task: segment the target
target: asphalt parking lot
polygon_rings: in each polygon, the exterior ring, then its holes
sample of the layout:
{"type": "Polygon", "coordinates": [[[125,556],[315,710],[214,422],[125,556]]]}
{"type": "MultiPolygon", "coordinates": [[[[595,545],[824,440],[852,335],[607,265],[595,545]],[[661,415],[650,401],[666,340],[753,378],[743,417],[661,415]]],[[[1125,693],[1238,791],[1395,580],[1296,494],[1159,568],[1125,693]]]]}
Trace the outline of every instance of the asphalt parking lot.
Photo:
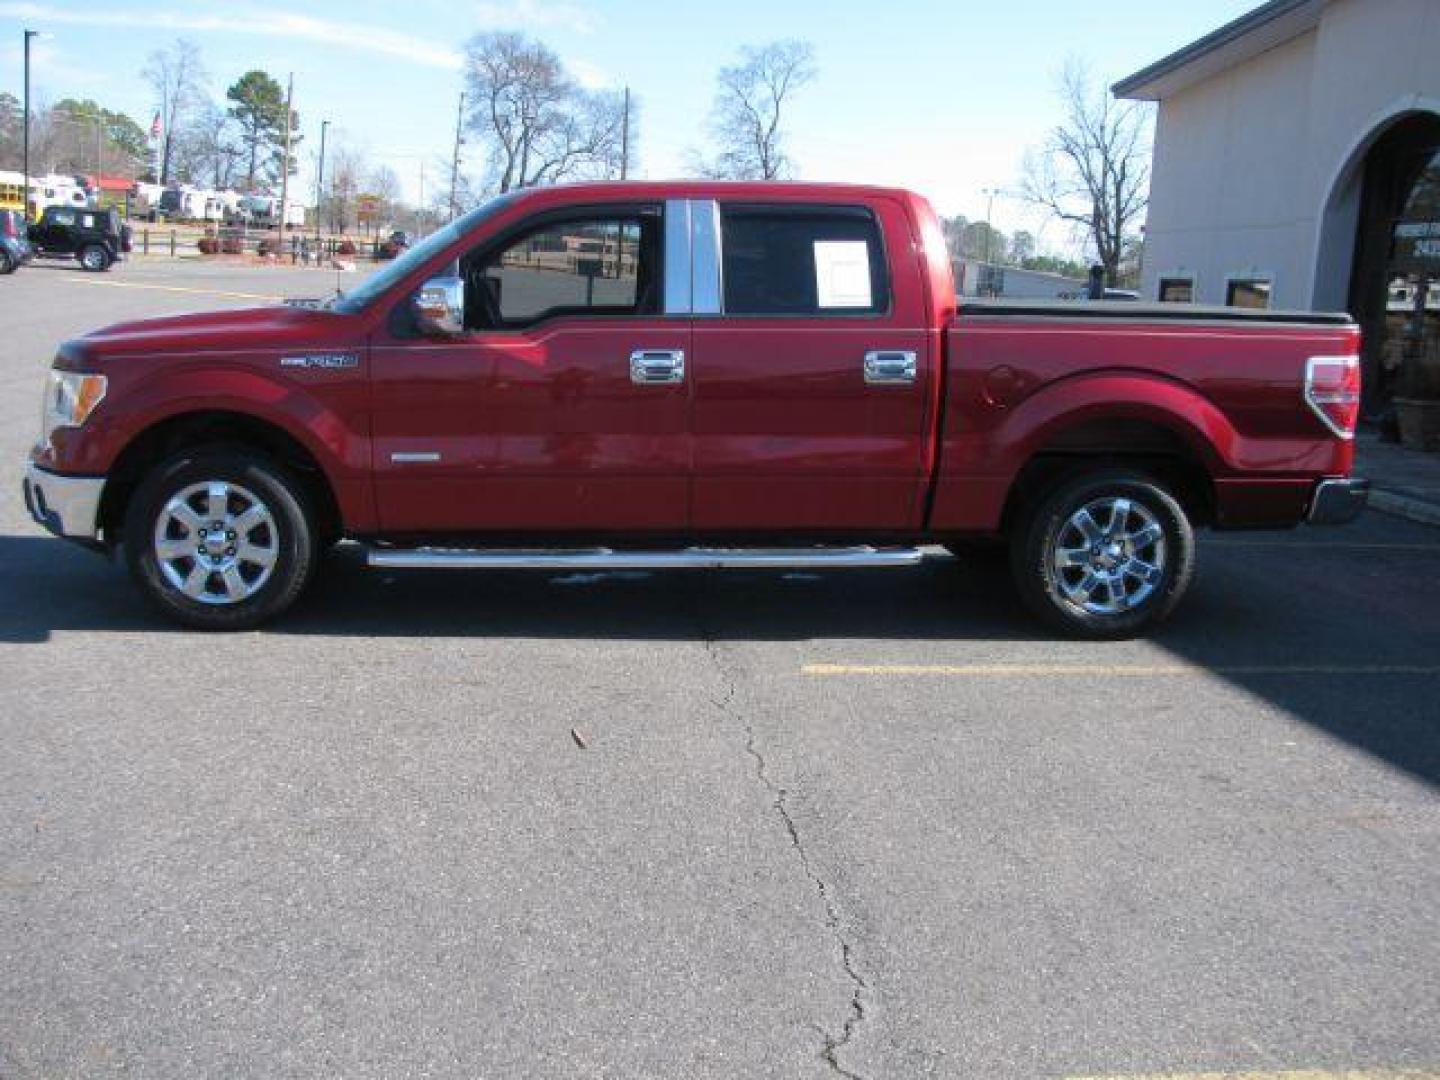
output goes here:
{"type": "Polygon", "coordinates": [[[112,320],[329,291],[334,273],[155,261],[93,276],[51,265],[0,280],[0,1078],[138,1076],[999,1078],[1184,1076],[1440,1078],[1440,531],[1372,513],[1346,529],[1205,537],[1198,586],[1173,623],[1150,641],[1095,646],[1047,639],[1020,611],[999,565],[937,559],[907,571],[455,576],[370,572],[342,554],[291,618],[266,632],[214,637],[178,631],[147,613],[118,565],[42,535],[19,500],[21,464],[38,422],[41,376],[59,339],[112,320]]]}

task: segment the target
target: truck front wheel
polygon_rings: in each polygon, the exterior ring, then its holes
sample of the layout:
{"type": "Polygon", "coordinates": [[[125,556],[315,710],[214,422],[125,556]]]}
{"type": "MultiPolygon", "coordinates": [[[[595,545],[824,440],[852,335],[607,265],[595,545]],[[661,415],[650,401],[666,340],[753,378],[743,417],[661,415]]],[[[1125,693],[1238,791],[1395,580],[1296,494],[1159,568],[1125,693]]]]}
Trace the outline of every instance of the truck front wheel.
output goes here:
{"type": "Polygon", "coordinates": [[[316,540],[305,489],[274,461],[240,450],[215,449],[183,451],[152,469],[130,499],[123,528],[128,569],[147,597],[161,612],[190,627],[207,630],[242,630],[254,628],[288,608],[303,590],[314,569],[316,540]]]}
{"type": "Polygon", "coordinates": [[[1102,639],[1132,637],[1170,615],[1186,590],[1194,571],[1194,534],[1183,508],[1165,488],[1146,475],[1128,470],[1108,469],[1075,476],[1061,483],[1020,517],[1012,537],[1012,569],[1023,601],[1045,621],[1072,636],[1102,639]]]}

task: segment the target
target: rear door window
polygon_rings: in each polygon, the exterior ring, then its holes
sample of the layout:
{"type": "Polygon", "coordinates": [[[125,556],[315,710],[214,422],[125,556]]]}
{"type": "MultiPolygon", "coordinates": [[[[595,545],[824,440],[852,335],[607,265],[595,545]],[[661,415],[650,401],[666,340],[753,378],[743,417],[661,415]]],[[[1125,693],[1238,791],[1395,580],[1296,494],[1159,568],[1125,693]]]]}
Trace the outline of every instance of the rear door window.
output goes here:
{"type": "Polygon", "coordinates": [[[860,207],[805,206],[722,206],[723,309],[726,315],[796,317],[875,315],[888,310],[890,301],[885,259],[878,224],[868,209],[860,207]]]}

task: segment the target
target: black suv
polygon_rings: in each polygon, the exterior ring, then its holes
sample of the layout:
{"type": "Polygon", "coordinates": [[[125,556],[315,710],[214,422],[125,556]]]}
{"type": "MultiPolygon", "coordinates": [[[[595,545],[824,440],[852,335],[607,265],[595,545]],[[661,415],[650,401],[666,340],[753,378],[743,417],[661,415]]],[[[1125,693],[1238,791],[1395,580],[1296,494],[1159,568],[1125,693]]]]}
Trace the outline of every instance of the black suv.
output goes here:
{"type": "Polygon", "coordinates": [[[0,275],[12,273],[15,269],[29,261],[33,255],[33,249],[27,238],[26,228],[22,213],[17,210],[0,210],[0,275]]]}
{"type": "Polygon", "coordinates": [[[85,270],[95,272],[107,270],[116,261],[122,259],[131,248],[131,231],[115,210],[52,206],[45,209],[40,219],[29,227],[29,238],[37,254],[44,257],[76,258],[85,270]]]}

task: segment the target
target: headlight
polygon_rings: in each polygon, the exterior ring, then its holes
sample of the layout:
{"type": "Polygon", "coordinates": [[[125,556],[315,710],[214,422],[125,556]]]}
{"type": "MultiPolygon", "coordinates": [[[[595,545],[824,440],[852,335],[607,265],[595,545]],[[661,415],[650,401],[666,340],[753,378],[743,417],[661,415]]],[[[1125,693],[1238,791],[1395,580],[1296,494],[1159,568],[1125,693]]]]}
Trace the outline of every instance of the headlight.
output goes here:
{"type": "Polygon", "coordinates": [[[42,416],[42,440],[48,440],[52,432],[59,427],[76,427],[81,426],[104,398],[108,380],[102,375],[51,370],[47,381],[42,416]]]}

